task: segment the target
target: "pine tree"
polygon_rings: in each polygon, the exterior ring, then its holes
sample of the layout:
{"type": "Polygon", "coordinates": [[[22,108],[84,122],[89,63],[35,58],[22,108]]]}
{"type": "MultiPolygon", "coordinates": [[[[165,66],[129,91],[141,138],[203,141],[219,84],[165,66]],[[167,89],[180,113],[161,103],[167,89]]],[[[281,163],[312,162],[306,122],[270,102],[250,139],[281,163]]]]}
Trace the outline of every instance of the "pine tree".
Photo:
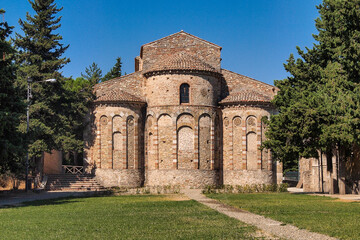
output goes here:
{"type": "Polygon", "coordinates": [[[116,62],[113,68],[111,68],[111,70],[106,74],[102,80],[103,81],[105,81],[122,76],[122,66],[121,57],[118,57],[116,60],[116,62]]]}
{"type": "MultiPolygon", "coordinates": [[[[31,143],[29,147],[30,155],[39,157],[44,151],[49,152],[53,149],[62,150],[64,138],[72,132],[68,122],[68,95],[64,89],[64,84],[65,80],[59,71],[62,67],[70,61],[67,57],[61,57],[69,46],[65,46],[60,42],[62,39],[61,35],[55,32],[60,26],[61,17],[55,17],[62,9],[57,7],[53,0],[36,0],[34,1],[29,1],[36,14],[32,17],[28,12],[25,20],[18,20],[24,35],[16,34],[15,44],[19,52],[16,59],[19,66],[17,74],[17,82],[23,89],[22,97],[26,97],[26,78],[31,77],[33,81],[32,88],[33,96],[31,100],[30,117],[30,131],[29,138],[31,143]],[[44,80],[54,78],[58,81],[55,83],[36,83],[34,82],[44,80]]],[[[25,132],[25,121],[20,127],[25,132]]]]}
{"type": "Polygon", "coordinates": [[[282,161],[288,165],[296,164],[300,157],[318,157],[320,152],[326,153],[330,157],[335,152],[340,160],[340,180],[345,181],[341,174],[345,162],[351,160],[354,147],[358,146],[360,142],[359,134],[360,126],[360,60],[360,0],[339,1],[335,0],[325,0],[317,7],[321,16],[316,21],[316,27],[319,33],[313,37],[317,42],[312,49],[306,48],[306,52],[297,47],[300,58],[295,60],[292,54],[284,68],[292,75],[281,81],[275,81],[275,84],[280,90],[273,102],[279,110],[279,114],[271,117],[269,128],[267,135],[269,140],[264,143],[265,147],[272,149],[275,158],[282,161]]]}
{"type": "Polygon", "coordinates": [[[90,66],[85,69],[85,74],[81,73],[81,76],[85,79],[89,81],[92,86],[93,86],[96,84],[101,82],[102,80],[102,71],[94,61],[90,66]]]}
{"type": "MultiPolygon", "coordinates": [[[[0,104],[0,175],[6,171],[17,172],[21,167],[23,143],[21,133],[16,129],[20,121],[20,115],[25,112],[25,106],[19,97],[19,93],[17,88],[15,88],[15,75],[16,69],[13,63],[13,54],[15,51],[11,45],[6,39],[11,33],[13,27],[8,26],[8,22],[1,22],[0,27],[0,104]]],[[[4,14],[6,12],[1,8],[0,13],[4,14]]]]}

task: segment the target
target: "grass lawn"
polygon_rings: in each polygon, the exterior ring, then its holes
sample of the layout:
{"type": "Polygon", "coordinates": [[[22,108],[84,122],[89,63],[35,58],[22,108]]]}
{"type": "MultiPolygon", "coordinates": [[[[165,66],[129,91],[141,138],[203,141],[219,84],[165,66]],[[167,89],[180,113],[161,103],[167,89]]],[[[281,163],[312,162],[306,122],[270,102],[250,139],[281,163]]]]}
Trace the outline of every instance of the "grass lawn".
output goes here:
{"type": "Polygon", "coordinates": [[[256,193],[252,194],[209,194],[206,196],[219,200],[224,203],[230,205],[272,218],[279,221],[297,226],[297,227],[306,229],[342,239],[360,239],[360,202],[343,202],[339,200],[327,197],[303,195],[304,194],[276,193],[256,193]]]}
{"type": "Polygon", "coordinates": [[[82,198],[72,198],[30,202],[26,206],[7,208],[0,208],[0,239],[254,239],[250,236],[255,233],[256,228],[221,214],[192,200],[178,199],[164,195],[158,196],[117,196],[82,198]]]}

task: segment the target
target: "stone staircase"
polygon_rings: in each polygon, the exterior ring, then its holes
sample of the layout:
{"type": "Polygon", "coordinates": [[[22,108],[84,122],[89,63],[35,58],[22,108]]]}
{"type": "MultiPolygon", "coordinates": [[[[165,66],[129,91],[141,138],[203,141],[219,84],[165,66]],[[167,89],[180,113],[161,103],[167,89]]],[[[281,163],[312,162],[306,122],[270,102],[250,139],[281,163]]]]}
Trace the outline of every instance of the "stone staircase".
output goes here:
{"type": "Polygon", "coordinates": [[[45,190],[50,191],[50,190],[73,191],[102,191],[106,189],[98,183],[97,182],[94,178],[94,177],[90,175],[74,174],[54,174],[52,175],[48,175],[48,179],[45,188],[45,190]]]}

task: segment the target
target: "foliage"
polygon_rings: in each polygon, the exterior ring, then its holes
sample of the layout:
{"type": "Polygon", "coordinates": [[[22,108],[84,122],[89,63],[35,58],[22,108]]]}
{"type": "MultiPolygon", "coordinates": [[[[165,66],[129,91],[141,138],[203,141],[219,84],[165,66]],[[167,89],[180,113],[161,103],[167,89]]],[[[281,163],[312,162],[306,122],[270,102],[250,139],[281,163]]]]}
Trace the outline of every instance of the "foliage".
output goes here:
{"type": "Polygon", "coordinates": [[[122,64],[121,59],[119,56],[116,60],[116,62],[113,68],[111,68],[111,70],[103,77],[102,81],[105,81],[122,76],[122,64]]]}
{"type": "MultiPolygon", "coordinates": [[[[66,123],[68,114],[66,111],[69,105],[68,98],[69,94],[65,92],[63,86],[65,80],[59,71],[62,67],[70,61],[68,58],[60,58],[68,47],[59,42],[63,39],[59,34],[54,32],[62,25],[59,24],[61,17],[54,16],[63,9],[58,8],[53,0],[29,1],[36,13],[34,16],[26,15],[26,21],[20,19],[19,23],[25,35],[23,36],[17,33],[14,41],[19,51],[16,61],[19,66],[17,77],[18,85],[23,88],[22,96],[26,98],[26,93],[27,77],[31,77],[33,81],[32,88],[32,95],[30,113],[30,129],[29,138],[31,143],[29,147],[30,156],[40,156],[44,151],[49,152],[53,149],[61,150],[64,137],[68,135],[70,130],[66,123]],[[57,83],[46,83],[48,82],[34,83],[36,82],[52,78],[56,79],[57,83]]],[[[25,127],[26,123],[24,118],[23,123],[20,127],[25,133],[25,127]]]]}
{"type": "Polygon", "coordinates": [[[80,153],[83,151],[84,143],[83,135],[84,129],[87,125],[86,121],[86,117],[89,112],[89,108],[94,96],[92,89],[91,83],[82,77],[79,77],[75,79],[67,79],[63,87],[66,94],[65,102],[61,103],[64,107],[66,103],[66,112],[67,114],[65,119],[63,119],[65,126],[69,129],[62,137],[62,148],[65,152],[80,153]]]}
{"type": "MultiPolygon", "coordinates": [[[[19,97],[19,90],[14,86],[16,68],[13,62],[13,54],[15,51],[11,45],[6,39],[11,33],[13,27],[10,27],[7,22],[1,22],[0,27],[0,104],[0,175],[8,170],[16,172],[21,168],[21,160],[23,144],[22,136],[18,130],[19,120],[20,115],[25,112],[25,106],[19,97]]],[[[5,11],[1,9],[1,11],[4,15],[5,11]]]]}
{"type": "MultiPolygon", "coordinates": [[[[53,0],[35,0],[37,1],[29,1],[36,13],[34,16],[26,15],[26,21],[20,19],[19,23],[25,35],[16,34],[15,44],[19,51],[16,61],[19,66],[19,70],[17,74],[18,84],[24,90],[22,94],[25,98],[26,81],[27,77],[31,77],[34,83],[32,85],[32,95],[30,113],[30,129],[29,138],[30,144],[29,148],[30,156],[40,157],[43,152],[49,152],[54,149],[66,152],[81,152],[83,148],[83,138],[84,118],[88,111],[88,107],[92,97],[91,85],[83,79],[79,79],[73,80],[64,78],[59,70],[70,61],[67,57],[61,57],[69,46],[65,46],[60,42],[62,39],[61,35],[55,32],[61,26],[60,22],[61,18],[56,16],[62,9],[57,7],[53,0]],[[55,77],[56,83],[37,82],[55,77]]],[[[25,118],[20,128],[25,132],[25,118]]]]}
{"type": "Polygon", "coordinates": [[[256,184],[234,185],[236,186],[229,185],[215,186],[209,185],[204,188],[202,192],[206,194],[223,193],[254,193],[275,192],[287,192],[288,184],[284,183],[280,184],[256,184]]]}
{"type": "Polygon", "coordinates": [[[255,227],[247,225],[235,219],[228,217],[192,200],[178,200],[169,196],[134,195],[136,196],[103,197],[60,199],[25,203],[26,207],[0,209],[0,230],[2,239],[57,239],[61,238],[82,239],[197,239],[254,239],[255,227]]]}
{"type": "Polygon", "coordinates": [[[275,159],[283,162],[286,169],[296,165],[300,157],[318,157],[320,151],[331,155],[334,149],[338,149],[340,158],[344,161],[352,151],[353,146],[359,143],[360,105],[359,91],[360,64],[358,60],[360,56],[360,0],[345,1],[325,0],[317,7],[321,16],[316,21],[316,27],[319,33],[313,37],[317,42],[312,49],[306,48],[306,52],[297,47],[300,58],[296,59],[291,55],[284,67],[292,75],[286,79],[274,82],[280,90],[273,100],[274,105],[278,108],[280,114],[272,116],[269,122],[269,130],[266,135],[268,139],[263,146],[272,150],[275,159]]]}
{"type": "Polygon", "coordinates": [[[351,240],[360,239],[360,223],[358,219],[360,208],[360,202],[344,202],[327,197],[311,196],[303,194],[275,193],[269,193],[265,194],[212,194],[207,196],[219,200],[224,203],[239,208],[277,220],[287,224],[291,224],[303,229],[324,234],[335,237],[339,239],[347,239],[351,240]]]}
{"type": "Polygon", "coordinates": [[[93,86],[96,84],[101,82],[102,78],[102,71],[94,61],[90,66],[85,69],[85,74],[81,73],[82,78],[83,78],[90,82],[91,86],[93,86]]]}

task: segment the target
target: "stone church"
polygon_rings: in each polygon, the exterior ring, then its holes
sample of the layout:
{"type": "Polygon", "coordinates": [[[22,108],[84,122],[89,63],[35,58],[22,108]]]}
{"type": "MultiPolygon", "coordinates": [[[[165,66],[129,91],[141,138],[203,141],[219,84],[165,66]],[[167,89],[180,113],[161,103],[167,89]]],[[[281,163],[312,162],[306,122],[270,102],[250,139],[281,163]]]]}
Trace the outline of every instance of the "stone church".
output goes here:
{"type": "Polygon", "coordinates": [[[97,84],[94,89],[96,96],[91,113],[89,127],[85,134],[87,141],[85,149],[85,166],[88,172],[92,172],[101,184],[108,187],[115,186],[137,187],[141,186],[178,185],[185,187],[202,187],[206,185],[222,185],[267,184],[280,182],[282,176],[281,166],[272,160],[270,151],[258,149],[265,138],[266,127],[262,120],[277,112],[270,102],[278,90],[275,87],[231,71],[221,68],[221,48],[222,47],[182,31],[141,46],[140,55],[135,58],[135,72],[121,77],[97,84]]]}

